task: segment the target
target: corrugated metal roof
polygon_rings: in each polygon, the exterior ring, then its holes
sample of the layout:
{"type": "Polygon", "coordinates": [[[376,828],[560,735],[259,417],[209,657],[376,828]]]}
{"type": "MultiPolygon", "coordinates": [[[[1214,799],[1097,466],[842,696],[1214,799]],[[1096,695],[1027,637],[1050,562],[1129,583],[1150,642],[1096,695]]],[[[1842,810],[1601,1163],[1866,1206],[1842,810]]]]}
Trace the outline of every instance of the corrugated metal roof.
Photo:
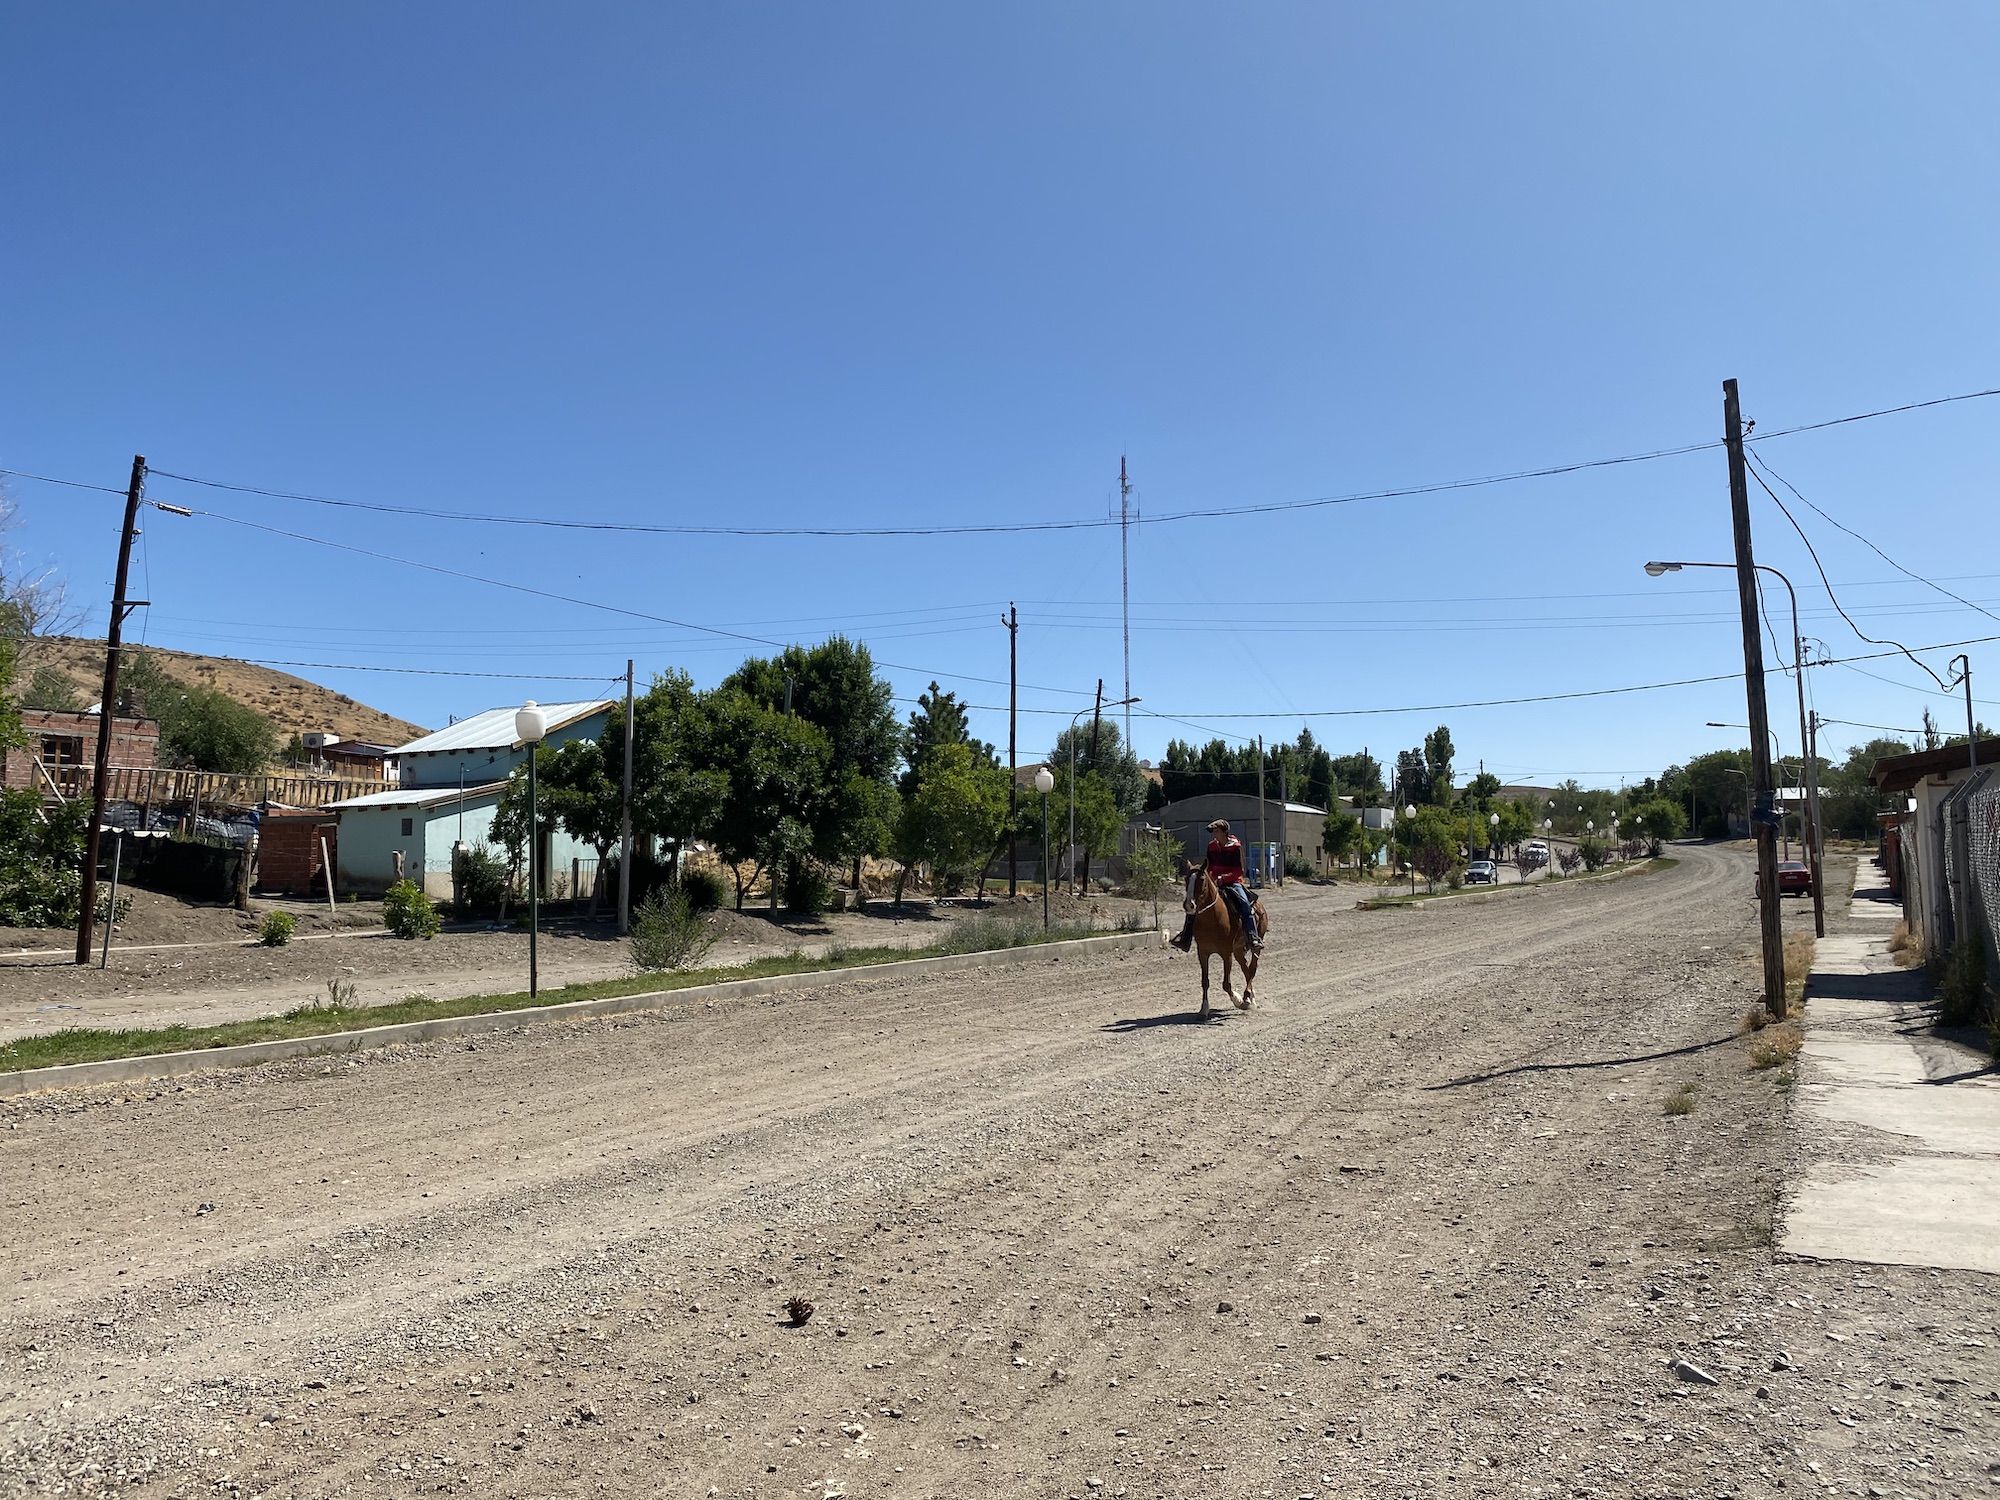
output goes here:
{"type": "MultiPolygon", "coordinates": [[[[442,751],[511,748],[518,743],[514,723],[518,705],[483,712],[401,746],[393,752],[398,756],[442,751]]],[[[615,706],[615,700],[602,699],[578,702],[540,704],[546,717],[548,732],[553,732],[595,712],[615,706]]]]}
{"type": "Polygon", "coordinates": [[[382,792],[325,804],[321,811],[375,808],[426,807],[455,802],[462,797],[468,800],[498,791],[506,786],[506,781],[497,781],[461,790],[457,787],[429,788],[382,792]]]}

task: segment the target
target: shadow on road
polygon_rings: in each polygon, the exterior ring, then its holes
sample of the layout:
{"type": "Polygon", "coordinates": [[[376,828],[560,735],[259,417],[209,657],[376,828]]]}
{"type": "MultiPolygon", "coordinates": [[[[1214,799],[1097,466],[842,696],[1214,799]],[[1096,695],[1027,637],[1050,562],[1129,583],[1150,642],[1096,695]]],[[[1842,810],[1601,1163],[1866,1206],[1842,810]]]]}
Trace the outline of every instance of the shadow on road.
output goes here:
{"type": "Polygon", "coordinates": [[[1612,1058],[1569,1062],[1540,1062],[1519,1064],[1426,1086],[1424,1091],[1439,1091],[1483,1083],[1521,1074],[1611,1068],[1692,1055],[1737,1041],[1738,1037],[1733,1033],[1727,1036],[1678,1048],[1644,1054],[1612,1058]]]}
{"type": "Polygon", "coordinates": [[[1104,1033],[1127,1034],[1167,1026],[1216,1024],[1237,1013],[1233,1010],[1214,1009],[1206,1018],[1198,1011],[1163,1014],[1158,1016],[1127,1018],[1108,1023],[1100,1028],[1104,1033]]]}

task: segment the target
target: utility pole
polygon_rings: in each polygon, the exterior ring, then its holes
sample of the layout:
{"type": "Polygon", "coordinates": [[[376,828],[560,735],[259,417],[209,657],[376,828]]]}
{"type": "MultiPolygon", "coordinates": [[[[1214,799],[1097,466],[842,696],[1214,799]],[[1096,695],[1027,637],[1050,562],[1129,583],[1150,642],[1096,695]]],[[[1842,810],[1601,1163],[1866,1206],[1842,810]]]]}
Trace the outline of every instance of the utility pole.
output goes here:
{"type": "Polygon", "coordinates": [[[111,607],[107,628],[106,657],[99,707],[98,733],[94,759],[93,806],[86,837],[75,962],[79,965],[90,964],[97,893],[97,873],[101,847],[101,829],[108,798],[108,776],[111,738],[116,710],[123,622],[128,611],[148,601],[126,601],[131,546],[137,533],[136,521],[147,472],[145,456],[134,455],[128,486],[111,607]]]}
{"type": "Polygon", "coordinates": [[[1009,633],[1009,715],[1008,738],[1009,798],[1009,831],[1008,854],[1010,900],[1018,895],[1018,786],[1016,778],[1018,611],[1011,602],[1009,612],[1001,621],[1009,633]]]}
{"type": "Polygon", "coordinates": [[[628,658],[625,676],[625,727],[621,803],[621,847],[617,931],[621,936],[630,932],[630,903],[633,844],[631,809],[633,796],[635,715],[634,696],[634,662],[628,658]]]}
{"type": "MultiPolygon", "coordinates": [[[[1279,762],[1280,792],[1280,799],[1284,812],[1282,823],[1284,828],[1288,830],[1290,811],[1288,784],[1288,773],[1289,759],[1279,762]]],[[[1284,856],[1278,860],[1277,883],[1281,888],[1284,880],[1284,856]]]]}
{"type": "MultiPolygon", "coordinates": [[[[1093,772],[1097,769],[1098,762],[1103,684],[1101,677],[1097,682],[1092,719],[1092,730],[1090,742],[1087,770],[1093,772]]],[[[1081,891],[1086,893],[1089,889],[1091,849],[1085,848],[1084,855],[1083,877],[1081,891]]],[[[1071,858],[1076,856],[1074,827],[1071,832],[1072,843],[1071,858]]],[[[1074,788],[1072,788],[1072,806],[1074,803],[1074,788]]]]}
{"type": "Polygon", "coordinates": [[[1782,924],[1777,881],[1777,839],[1768,720],[1741,415],[1737,382],[1733,378],[1723,382],[1725,435],[1744,655],[1747,703],[1754,781],[1752,828],[1757,854],[1757,882],[1766,1009],[1773,1019],[1783,1019],[1786,1009],[1782,924]]]}
{"type": "Polygon", "coordinates": [[[1817,729],[1819,717],[1815,711],[1808,713],[1806,728],[1807,836],[1812,882],[1816,936],[1825,937],[1825,918],[1823,868],[1823,841],[1816,760],[1817,729]]]}
{"type": "Polygon", "coordinates": [[[1961,654],[1955,660],[1960,666],[1960,680],[1963,686],[1966,704],[1968,739],[1969,769],[1977,770],[1978,763],[1976,725],[1970,683],[1970,668],[1969,655],[1961,654]]]}
{"type": "Polygon", "coordinates": [[[1121,553],[1121,612],[1123,636],[1123,697],[1126,701],[1124,708],[1123,727],[1126,748],[1130,751],[1132,742],[1130,719],[1131,709],[1129,598],[1129,556],[1128,537],[1130,517],[1130,487],[1127,475],[1125,455],[1121,455],[1119,483],[1120,489],[1119,513],[1121,553]]]}
{"type": "MultiPolygon", "coordinates": [[[[1265,793],[1265,762],[1263,738],[1260,734],[1257,738],[1258,767],[1259,861],[1266,860],[1268,850],[1265,793]]],[[[1264,872],[1265,881],[1269,880],[1269,872],[1267,868],[1264,872]]]]}

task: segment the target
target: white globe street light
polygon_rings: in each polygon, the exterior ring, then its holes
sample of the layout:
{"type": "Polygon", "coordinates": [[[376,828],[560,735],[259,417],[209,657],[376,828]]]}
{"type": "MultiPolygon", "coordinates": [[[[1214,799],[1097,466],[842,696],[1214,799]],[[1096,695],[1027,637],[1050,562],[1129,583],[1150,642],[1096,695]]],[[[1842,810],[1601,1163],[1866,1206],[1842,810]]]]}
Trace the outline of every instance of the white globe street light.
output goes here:
{"type": "Polygon", "coordinates": [[[515,714],[517,741],[527,750],[529,775],[528,828],[530,904],[530,999],[538,994],[538,904],[540,875],[537,858],[539,841],[536,814],[536,762],[538,747],[545,737],[547,729],[546,714],[534,700],[528,700],[515,714]]]}

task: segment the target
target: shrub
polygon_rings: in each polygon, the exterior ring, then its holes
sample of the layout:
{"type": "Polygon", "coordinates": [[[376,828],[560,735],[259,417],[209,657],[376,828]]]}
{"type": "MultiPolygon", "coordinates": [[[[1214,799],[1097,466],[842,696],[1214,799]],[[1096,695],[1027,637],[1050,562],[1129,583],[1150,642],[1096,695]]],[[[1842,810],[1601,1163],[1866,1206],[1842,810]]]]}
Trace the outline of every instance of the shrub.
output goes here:
{"type": "Polygon", "coordinates": [[[723,880],[719,872],[707,869],[684,868],[679,879],[680,889],[691,909],[699,913],[717,910],[723,903],[726,893],[723,880]]]}
{"type": "Polygon", "coordinates": [[[259,929],[259,942],[264,945],[274,947],[287,945],[296,931],[296,919],[292,914],[282,911],[271,911],[266,914],[259,929]]]}
{"type": "Polygon", "coordinates": [[[1284,862],[1284,873],[1288,880],[1310,881],[1318,878],[1318,872],[1310,860],[1295,853],[1287,853],[1284,862]]]}
{"type": "Polygon", "coordinates": [[[90,805],[78,798],[48,811],[45,823],[39,793],[26,789],[0,793],[0,925],[26,927],[59,927],[75,925],[81,908],[81,870],[90,805]]]}
{"type": "Polygon", "coordinates": [[[392,885],[384,899],[384,923],[392,934],[402,939],[432,938],[441,930],[441,920],[434,904],[425,892],[414,881],[404,880],[392,885]]]}
{"type": "Polygon", "coordinates": [[[834,886],[824,867],[817,860],[802,858],[790,862],[785,869],[782,885],[782,895],[786,908],[793,913],[806,916],[818,916],[825,912],[832,902],[834,886]]]}
{"type": "Polygon", "coordinates": [[[1593,873],[1603,866],[1609,855],[1610,847],[1605,841],[1592,837],[1588,837],[1579,842],[1577,851],[1586,870],[1593,873]]]}
{"type": "Polygon", "coordinates": [[[1584,864],[1584,857],[1580,851],[1575,849],[1562,849],[1557,851],[1556,858],[1563,875],[1571,875],[1584,864]]]}
{"type": "Polygon", "coordinates": [[[468,848],[460,852],[454,876],[463,915],[497,913],[507,893],[508,873],[505,859],[484,845],[468,848]]]}
{"type": "Polygon", "coordinates": [[[640,971],[655,972],[675,970],[692,965],[706,953],[716,940],[682,888],[667,886],[651,894],[633,911],[630,941],[633,962],[640,971]]]}

